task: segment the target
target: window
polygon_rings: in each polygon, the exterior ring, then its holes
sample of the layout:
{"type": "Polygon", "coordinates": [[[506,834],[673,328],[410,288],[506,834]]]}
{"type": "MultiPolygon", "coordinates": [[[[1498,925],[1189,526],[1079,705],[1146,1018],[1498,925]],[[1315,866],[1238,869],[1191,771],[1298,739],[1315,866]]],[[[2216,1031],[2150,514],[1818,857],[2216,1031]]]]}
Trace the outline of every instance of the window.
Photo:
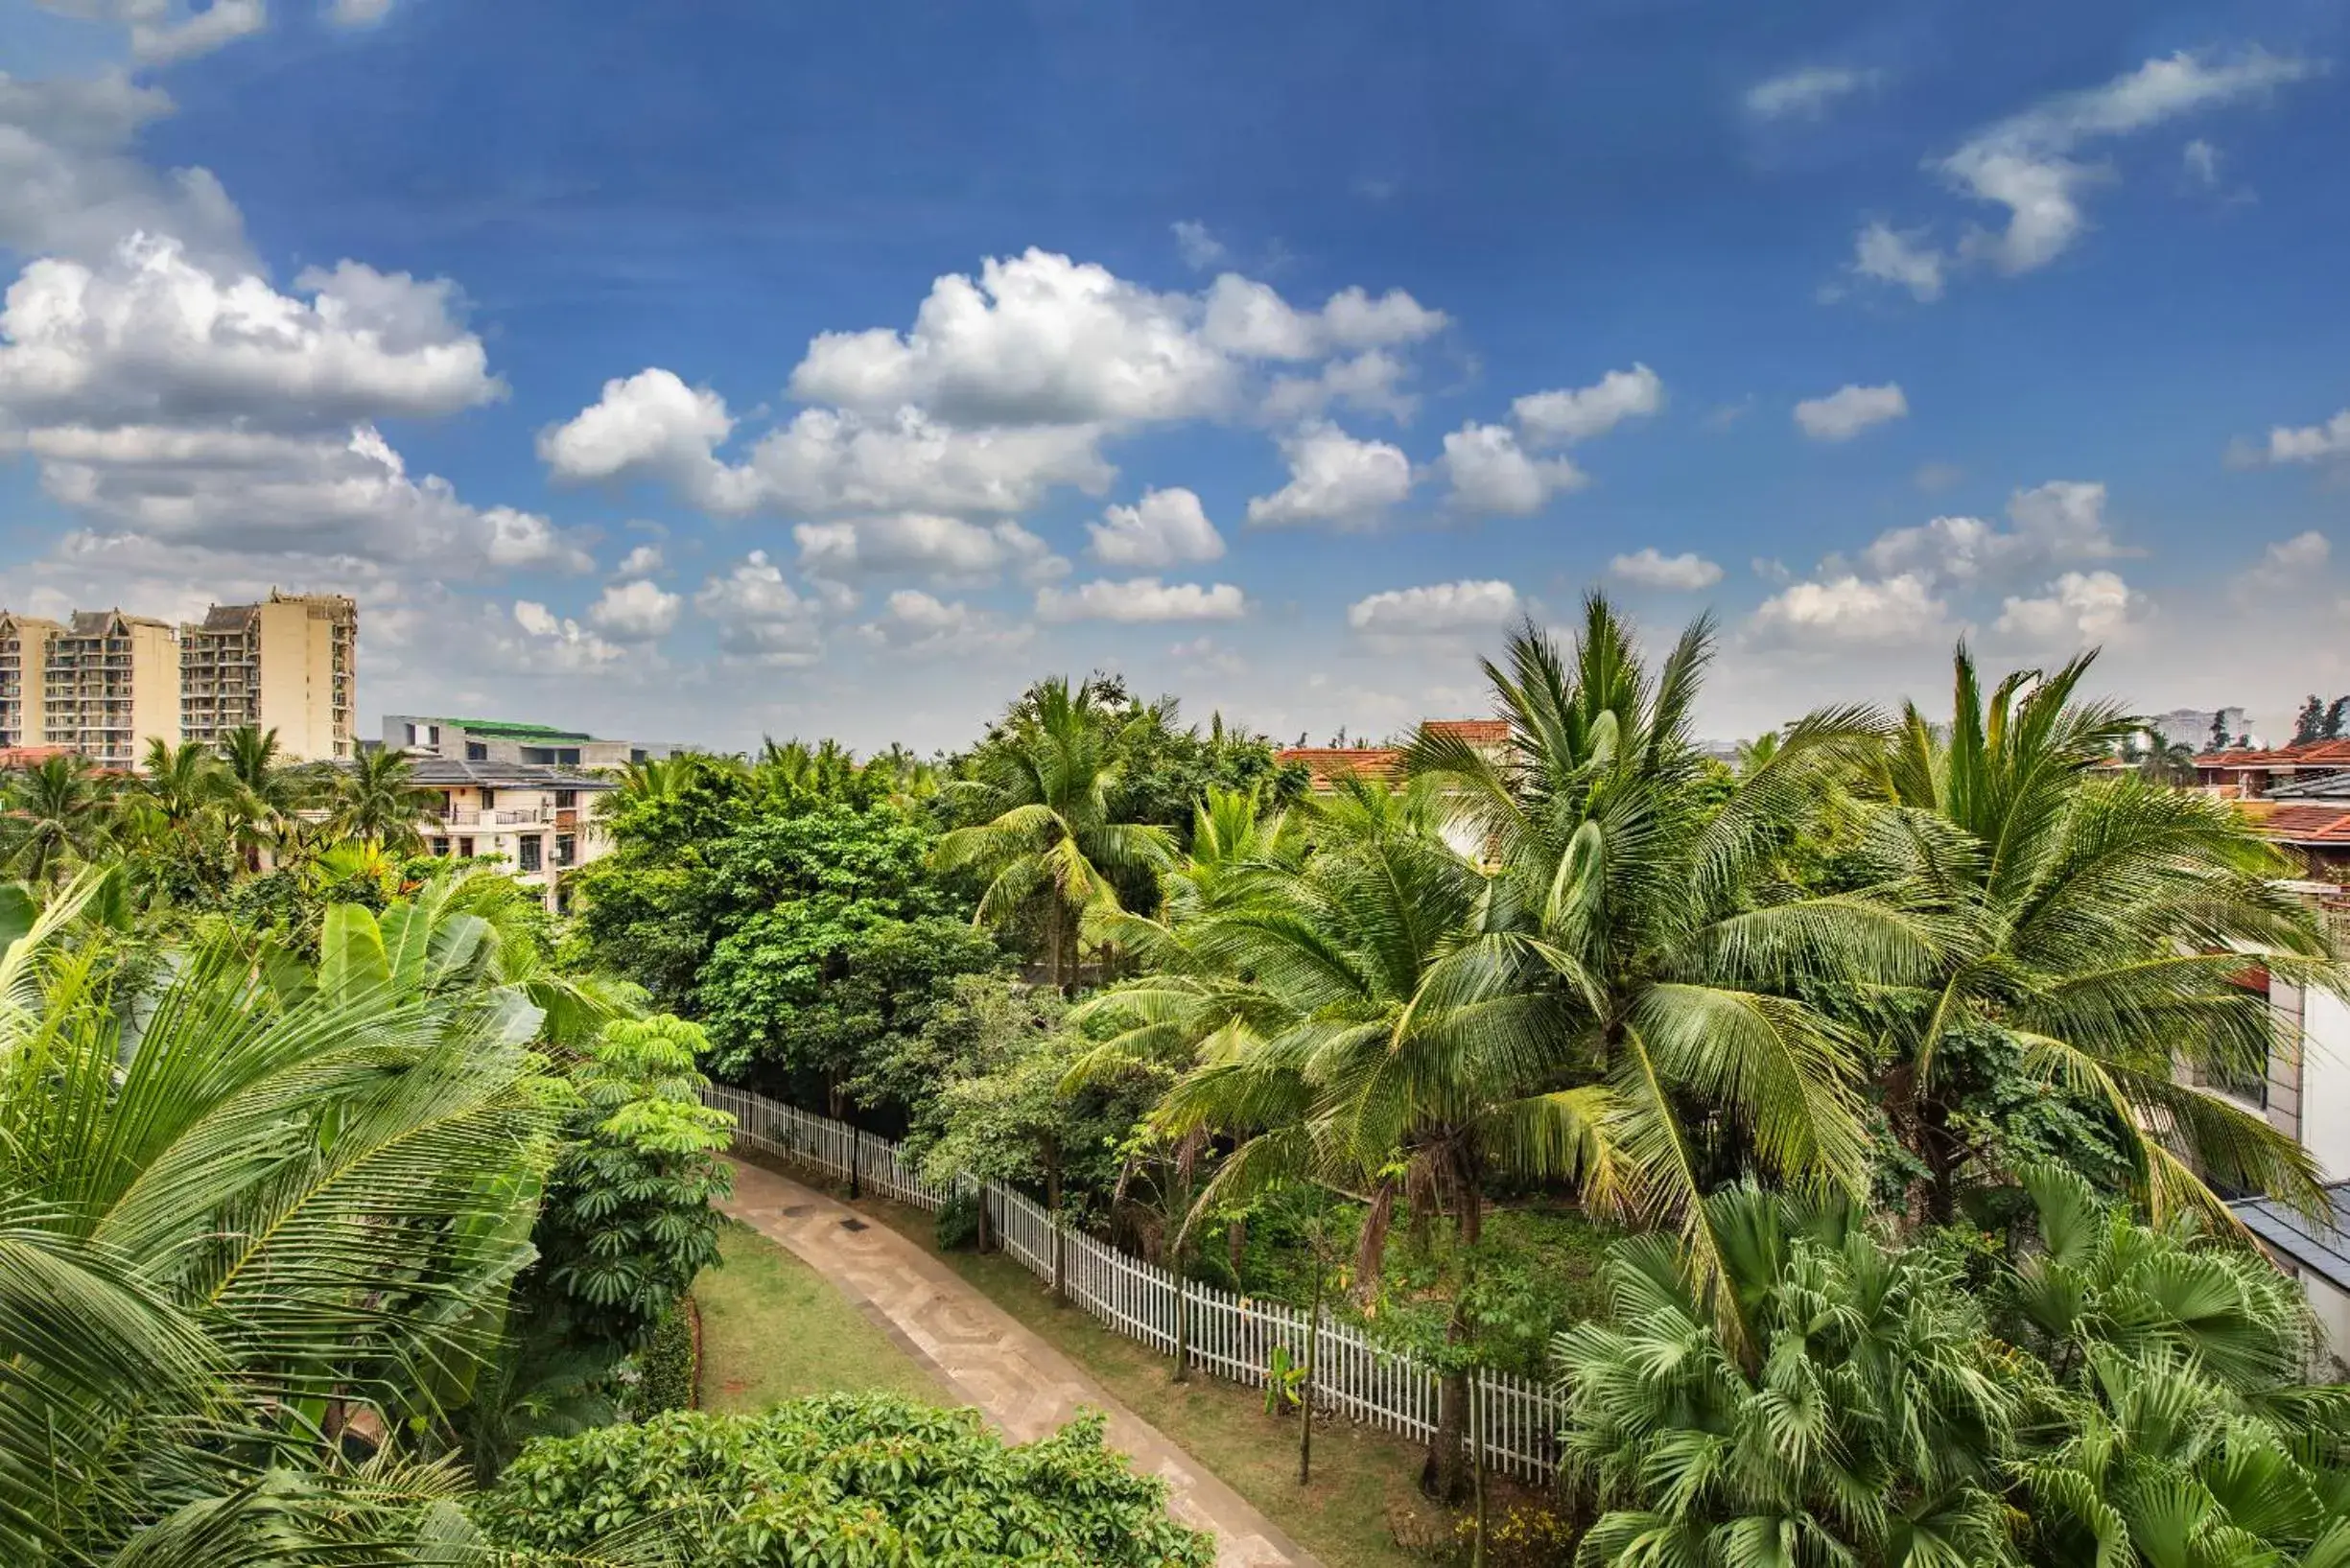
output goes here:
{"type": "Polygon", "coordinates": [[[572,867],[576,862],[576,840],[573,834],[557,834],[555,838],[555,863],[557,867],[572,867]]]}
{"type": "Polygon", "coordinates": [[[481,807],[484,809],[488,809],[494,807],[496,800],[496,792],[492,787],[483,786],[479,790],[481,807]]]}
{"type": "Polygon", "coordinates": [[[576,766],[581,762],[581,753],[578,747],[566,747],[556,749],[555,761],[558,764],[576,766]]]}
{"type": "Polygon", "coordinates": [[[465,745],[466,760],[472,761],[484,761],[488,760],[488,750],[485,742],[467,741],[465,745]]]}
{"type": "Polygon", "coordinates": [[[518,848],[519,853],[518,867],[522,873],[535,873],[542,870],[543,837],[535,834],[520,838],[518,848]]]}
{"type": "Polygon", "coordinates": [[[472,858],[475,854],[475,840],[470,837],[462,837],[458,840],[458,854],[460,858],[472,858]]]}
{"type": "Polygon", "coordinates": [[[557,809],[575,809],[576,805],[576,790],[559,789],[554,792],[554,805],[557,809]]]}
{"type": "Polygon", "coordinates": [[[450,840],[445,837],[436,837],[431,840],[431,854],[435,857],[447,857],[450,851],[450,840]]]}
{"type": "Polygon", "coordinates": [[[632,748],[630,754],[630,762],[636,764],[641,764],[648,761],[648,754],[645,748],[632,748]]]}
{"type": "Polygon", "coordinates": [[[418,737],[417,725],[408,722],[404,726],[406,745],[413,747],[416,743],[418,737]]]}

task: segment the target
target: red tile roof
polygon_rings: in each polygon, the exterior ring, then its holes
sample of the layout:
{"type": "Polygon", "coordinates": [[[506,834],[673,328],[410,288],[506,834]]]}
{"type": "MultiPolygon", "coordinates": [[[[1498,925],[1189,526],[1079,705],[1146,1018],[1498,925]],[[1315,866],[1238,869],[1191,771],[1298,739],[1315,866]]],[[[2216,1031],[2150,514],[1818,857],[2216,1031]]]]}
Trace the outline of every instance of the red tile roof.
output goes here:
{"type": "Polygon", "coordinates": [[[1421,728],[1426,733],[1454,737],[1472,746],[1498,746],[1506,744],[1511,737],[1511,723],[1505,719],[1425,720],[1421,728]]]}
{"type": "Polygon", "coordinates": [[[2244,801],[2239,807],[2262,835],[2285,843],[2350,846],[2350,808],[2327,805],[2296,805],[2244,801]]]}
{"type": "Polygon", "coordinates": [[[0,769],[29,768],[57,756],[65,755],[71,748],[42,745],[0,749],[0,769]]]}
{"type": "Polygon", "coordinates": [[[2201,753],[2194,759],[2195,766],[2206,768],[2240,767],[2271,768],[2279,766],[2338,765],[2350,768],[2350,738],[2312,742],[2277,748],[2228,750],[2201,753]]]}
{"type": "Polygon", "coordinates": [[[1334,748],[1284,748],[1276,755],[1280,764],[1299,764],[1307,768],[1314,789],[1328,789],[1336,778],[1351,775],[1384,783],[1400,775],[1403,754],[1399,749],[1381,747],[1334,748]]]}

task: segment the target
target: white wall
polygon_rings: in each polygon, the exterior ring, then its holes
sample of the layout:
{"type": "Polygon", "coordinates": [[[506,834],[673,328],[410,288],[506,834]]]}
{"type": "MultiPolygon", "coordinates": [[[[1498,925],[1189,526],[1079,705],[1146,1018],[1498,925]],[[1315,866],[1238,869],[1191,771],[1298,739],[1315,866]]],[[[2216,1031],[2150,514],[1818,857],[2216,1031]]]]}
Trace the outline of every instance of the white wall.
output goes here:
{"type": "Polygon", "coordinates": [[[2327,992],[2312,988],[2304,995],[2301,1139],[2329,1182],[2350,1180],[2350,1006],[2327,992]]]}

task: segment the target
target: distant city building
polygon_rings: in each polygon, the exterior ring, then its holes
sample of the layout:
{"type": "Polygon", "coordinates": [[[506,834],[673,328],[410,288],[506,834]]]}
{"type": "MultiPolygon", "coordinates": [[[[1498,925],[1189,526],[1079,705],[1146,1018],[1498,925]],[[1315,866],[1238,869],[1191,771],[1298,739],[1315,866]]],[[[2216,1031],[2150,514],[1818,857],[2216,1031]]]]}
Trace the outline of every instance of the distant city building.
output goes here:
{"type": "Polygon", "coordinates": [[[2150,729],[2167,746],[2188,746],[2199,752],[2210,746],[2215,714],[2219,715],[2225,735],[2230,740],[2249,734],[2247,713],[2243,707],[2226,707],[2217,710],[2178,709],[2148,719],[2150,729]]]}
{"type": "Polygon", "coordinates": [[[113,610],[76,613],[49,640],[42,683],[42,744],[74,750],[103,767],[128,769],[136,767],[150,740],[176,741],[179,736],[180,668],[176,638],[170,623],[113,610]]]}
{"type": "Polygon", "coordinates": [[[14,751],[42,746],[46,740],[42,716],[45,670],[51,644],[63,627],[55,620],[0,611],[0,751],[14,751]]]}
{"type": "Polygon", "coordinates": [[[682,743],[599,738],[583,732],[502,720],[391,714],[383,719],[383,745],[419,756],[464,761],[614,769],[695,749],[682,743]]]}
{"type": "Polygon", "coordinates": [[[358,612],[354,599],[340,595],[288,596],[273,592],[260,603],[212,607],[204,620],[179,628],[181,737],[213,746],[223,732],[247,725],[276,732],[281,756],[300,761],[344,759],[354,754],[353,696],[356,678],[358,612]]]}
{"type": "Polygon", "coordinates": [[[550,911],[560,912],[569,903],[562,874],[603,856],[611,847],[592,808],[596,799],[617,787],[610,779],[552,765],[421,757],[412,765],[415,784],[440,793],[441,808],[419,824],[433,855],[460,857],[492,856],[505,860],[517,880],[539,890],[550,911]]]}

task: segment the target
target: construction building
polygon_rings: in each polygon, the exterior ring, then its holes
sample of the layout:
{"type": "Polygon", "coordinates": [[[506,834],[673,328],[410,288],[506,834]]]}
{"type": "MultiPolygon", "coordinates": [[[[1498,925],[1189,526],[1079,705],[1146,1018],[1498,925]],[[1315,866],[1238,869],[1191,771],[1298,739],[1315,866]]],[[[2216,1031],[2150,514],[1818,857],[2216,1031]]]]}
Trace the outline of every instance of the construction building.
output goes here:
{"type": "Polygon", "coordinates": [[[212,607],[201,621],[182,624],[179,634],[180,691],[179,733],[184,739],[216,745],[222,733],[247,725],[276,732],[280,755],[296,761],[347,759],[355,753],[353,696],[356,677],[358,613],[354,599],[341,595],[288,596],[273,592],[261,603],[212,607]]]}

